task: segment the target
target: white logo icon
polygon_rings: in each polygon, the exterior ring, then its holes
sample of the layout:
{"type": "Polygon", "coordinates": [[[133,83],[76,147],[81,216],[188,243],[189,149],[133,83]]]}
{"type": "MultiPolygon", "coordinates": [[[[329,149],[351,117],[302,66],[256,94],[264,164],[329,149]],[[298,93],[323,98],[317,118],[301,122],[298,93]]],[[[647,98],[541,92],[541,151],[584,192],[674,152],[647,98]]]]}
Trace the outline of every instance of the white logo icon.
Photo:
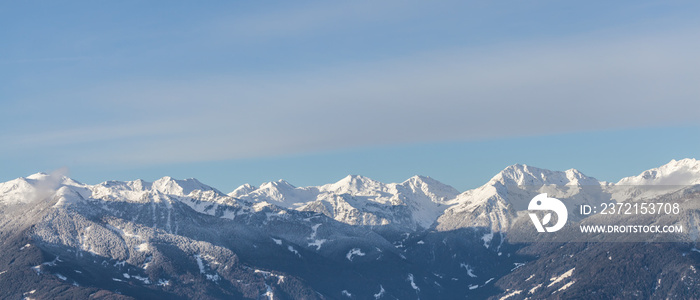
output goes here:
{"type": "Polygon", "coordinates": [[[538,232],[554,232],[563,228],[567,220],[567,210],[564,204],[559,200],[555,198],[548,198],[545,192],[534,197],[530,202],[528,206],[528,210],[553,211],[557,216],[557,223],[552,226],[544,227],[546,225],[550,222],[552,216],[551,212],[546,214],[541,221],[537,217],[536,213],[528,213],[538,232]]]}

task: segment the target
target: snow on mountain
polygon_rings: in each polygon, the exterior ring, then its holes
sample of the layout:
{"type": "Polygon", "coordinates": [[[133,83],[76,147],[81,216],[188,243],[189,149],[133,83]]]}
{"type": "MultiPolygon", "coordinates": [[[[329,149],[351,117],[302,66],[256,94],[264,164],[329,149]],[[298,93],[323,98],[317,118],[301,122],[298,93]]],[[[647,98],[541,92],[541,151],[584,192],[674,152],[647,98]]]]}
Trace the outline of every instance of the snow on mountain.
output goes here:
{"type": "Polygon", "coordinates": [[[349,175],[335,183],[328,184],[318,187],[319,191],[338,194],[350,194],[356,196],[375,196],[373,199],[377,202],[386,202],[389,200],[385,197],[381,197],[387,195],[389,186],[388,185],[366,177],[357,175],[349,175]]]}
{"type": "Polygon", "coordinates": [[[450,201],[451,201],[460,193],[452,187],[441,183],[429,177],[419,176],[414,176],[395,187],[399,192],[399,198],[404,195],[414,195],[413,197],[405,196],[404,201],[411,209],[414,218],[422,227],[426,228],[434,223],[438,216],[443,213],[450,201]]]}
{"type": "Polygon", "coordinates": [[[0,204],[6,204],[25,203],[32,199],[35,192],[35,188],[24,178],[18,178],[7,182],[0,183],[0,204]]]}
{"type": "Polygon", "coordinates": [[[245,200],[250,200],[256,202],[264,202],[287,208],[298,206],[305,202],[309,201],[308,199],[313,198],[317,191],[314,191],[314,187],[304,188],[298,188],[281,179],[273,182],[267,182],[260,185],[260,187],[245,194],[242,193],[253,188],[249,185],[245,185],[236,189],[236,192],[229,193],[230,196],[245,200]]]}
{"type": "Polygon", "coordinates": [[[157,180],[152,183],[152,188],[160,192],[165,194],[178,195],[188,195],[195,191],[214,191],[220,194],[222,193],[213,188],[209,186],[203,184],[196,179],[192,178],[187,179],[183,180],[176,180],[171,177],[167,176],[157,180]]]}
{"type": "Polygon", "coordinates": [[[235,189],[235,190],[228,194],[229,196],[237,198],[241,197],[254,191],[258,188],[249,184],[245,184],[235,189]]]}
{"type": "Polygon", "coordinates": [[[66,206],[78,203],[85,200],[81,194],[67,186],[63,186],[58,189],[54,195],[56,199],[55,207],[66,206]]]}
{"type": "Polygon", "coordinates": [[[150,183],[140,179],[132,181],[108,181],[90,187],[94,198],[102,198],[104,197],[119,201],[138,202],[149,201],[148,195],[153,194],[158,194],[183,197],[188,196],[199,198],[203,201],[213,201],[219,198],[227,198],[227,196],[212,187],[203,184],[197,180],[192,178],[183,180],[177,180],[167,176],[150,183]],[[207,195],[202,198],[201,195],[207,195]]]}
{"type": "MultiPolygon", "coordinates": [[[[374,295],[403,299],[420,294],[421,298],[486,298],[491,292],[485,286],[509,273],[517,275],[504,295],[518,298],[514,291],[529,291],[539,297],[562,295],[583,285],[583,274],[600,274],[602,270],[582,269],[592,264],[567,265],[552,270],[550,262],[575,252],[555,252],[534,263],[524,262],[498,234],[505,232],[524,215],[528,203],[534,195],[545,192],[566,202],[585,203],[609,196],[615,185],[599,181],[576,170],[552,171],[524,165],[512,165],[497,174],[482,186],[462,193],[429,177],[414,176],[401,183],[384,183],[362,176],[352,175],[330,184],[308,187],[296,187],[283,180],[265,183],[259,186],[243,185],[227,195],[194,179],[177,180],[167,176],[155,181],[109,181],[94,185],[86,185],[59,174],[39,173],[0,184],[0,237],[12,236],[16,241],[0,245],[13,267],[0,266],[0,276],[29,276],[13,281],[3,281],[1,291],[14,291],[13,282],[23,283],[23,291],[37,291],[39,298],[57,298],[44,293],[50,289],[35,285],[37,277],[44,284],[61,284],[118,291],[141,288],[138,299],[156,295],[198,298],[214,295],[256,299],[263,295],[287,298],[331,298],[345,294],[360,298],[370,298],[374,295]],[[480,227],[485,230],[455,230],[480,227]],[[388,233],[385,228],[402,230],[388,233]],[[331,287],[318,291],[312,287],[331,287]]],[[[698,184],[700,169],[696,160],[685,158],[622,180],[616,185],[698,184]]],[[[592,245],[585,259],[568,260],[574,262],[611,257],[609,250],[592,245]]],[[[683,223],[686,228],[698,228],[696,211],[692,211],[692,222],[683,223]]],[[[691,274],[669,269],[681,279],[691,274]]],[[[634,250],[636,246],[615,251],[622,255],[634,250]]],[[[650,259],[642,265],[651,267],[655,259],[650,259]]],[[[663,266],[677,266],[673,263],[658,263],[663,266]]],[[[613,272],[610,278],[622,278],[613,272]]]]}
{"type": "MultiPolygon", "coordinates": [[[[170,177],[166,176],[151,183],[140,179],[132,181],[109,181],[88,187],[91,193],[90,198],[111,201],[138,203],[165,203],[170,207],[173,201],[181,202],[198,212],[211,215],[216,214],[222,204],[227,209],[240,206],[240,203],[233,198],[224,194],[219,191],[192,178],[181,180],[177,180],[170,177]]],[[[236,216],[223,211],[224,217],[232,218],[236,216]]]]}
{"type": "MultiPolygon", "coordinates": [[[[198,212],[211,215],[216,214],[221,204],[227,209],[240,207],[240,203],[233,198],[224,194],[217,190],[194,179],[177,180],[170,177],[164,177],[151,183],[140,179],[132,181],[108,181],[94,185],[86,185],[62,175],[38,173],[23,178],[19,178],[0,184],[0,205],[8,205],[23,204],[45,199],[53,199],[57,201],[56,207],[63,207],[75,204],[81,201],[102,201],[140,203],[159,203],[163,202],[169,205],[174,201],[182,202],[198,212]]],[[[224,216],[233,217],[224,211],[224,216]]]]}
{"type": "Polygon", "coordinates": [[[446,208],[445,204],[454,198],[459,192],[455,189],[429,177],[415,176],[401,183],[393,183],[387,184],[362,176],[350,175],[336,182],[320,186],[302,187],[295,187],[283,180],[272,182],[264,183],[257,189],[249,185],[244,185],[231,192],[228,196],[259,203],[268,203],[299,210],[308,210],[322,213],[340,222],[356,225],[394,225],[407,228],[414,229],[418,226],[428,228],[446,208]]]}
{"type": "Polygon", "coordinates": [[[636,176],[627,177],[620,180],[616,185],[689,185],[700,184],[700,161],[693,159],[687,158],[680,160],[672,160],[668,163],[660,167],[647,170],[636,176]]]}
{"type": "Polygon", "coordinates": [[[81,200],[93,201],[97,200],[139,203],[170,203],[178,201],[201,213],[233,218],[242,213],[260,211],[271,205],[281,208],[321,213],[337,221],[352,225],[387,226],[409,230],[436,226],[438,230],[450,230],[467,227],[483,227],[495,232],[505,232],[518,216],[518,212],[525,210],[530,199],[538,193],[548,193],[577,203],[592,203],[598,201],[605,191],[613,195],[613,199],[620,201],[640,195],[642,191],[611,188],[625,186],[683,184],[683,185],[700,184],[700,162],[694,159],[673,160],[664,166],[648,170],[637,176],[624,178],[616,184],[601,182],[574,169],[563,171],[554,171],[518,164],[507,167],[480,187],[460,193],[453,188],[429,177],[414,176],[401,183],[384,183],[362,176],[350,175],[336,182],[319,186],[296,187],[284,180],[264,183],[258,187],[247,184],[241,186],[227,195],[194,179],[177,180],[167,176],[150,183],[143,180],[125,181],[109,181],[94,185],[83,184],[62,175],[39,173],[0,184],[0,205],[21,204],[53,196],[62,205],[70,205],[81,200]]]}
{"type": "Polygon", "coordinates": [[[7,205],[29,203],[46,198],[52,195],[62,186],[70,186],[74,191],[82,196],[86,194],[86,185],[59,174],[36,173],[26,177],[22,177],[2,183],[0,183],[0,205],[7,205]]]}
{"type": "Polygon", "coordinates": [[[496,182],[506,185],[529,185],[533,186],[546,184],[551,185],[596,185],[600,183],[594,178],[586,176],[576,169],[571,169],[564,171],[553,171],[520,164],[516,164],[508,167],[501,171],[488,182],[492,185],[496,182]]]}
{"type": "Polygon", "coordinates": [[[602,192],[601,187],[608,184],[589,177],[574,169],[563,171],[553,171],[525,165],[516,164],[508,167],[497,174],[483,186],[465,192],[457,196],[453,203],[437,221],[437,230],[450,230],[467,227],[482,227],[488,229],[492,232],[506,232],[518,215],[518,211],[526,210],[529,202],[535,195],[545,192],[562,197],[572,198],[574,201],[584,203],[591,202],[599,197],[598,192],[602,192]]]}
{"type": "Polygon", "coordinates": [[[647,170],[636,176],[626,177],[617,182],[611,191],[613,199],[619,202],[631,200],[638,201],[651,199],[685,189],[689,186],[700,184],[700,161],[693,159],[688,158],[680,160],[672,160],[665,165],[647,170]]]}

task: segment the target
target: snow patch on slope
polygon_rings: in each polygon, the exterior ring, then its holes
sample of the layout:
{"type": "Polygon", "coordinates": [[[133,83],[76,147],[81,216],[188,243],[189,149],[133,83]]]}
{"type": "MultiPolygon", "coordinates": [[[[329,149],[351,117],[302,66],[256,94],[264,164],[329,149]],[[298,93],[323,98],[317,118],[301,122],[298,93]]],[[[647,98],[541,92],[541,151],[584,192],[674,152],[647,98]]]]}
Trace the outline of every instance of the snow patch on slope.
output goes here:
{"type": "Polygon", "coordinates": [[[385,293],[385,290],[381,284],[380,283],[380,288],[379,292],[373,295],[375,299],[379,299],[383,297],[385,293]]]}
{"type": "Polygon", "coordinates": [[[354,258],[354,256],[365,256],[366,254],[362,252],[360,248],[353,248],[346,254],[346,258],[350,261],[352,262],[354,258]]]}
{"type": "Polygon", "coordinates": [[[575,268],[572,268],[561,275],[556,277],[553,277],[550,279],[551,283],[546,287],[550,287],[553,285],[571,276],[572,275],[575,268]]]}
{"type": "Polygon", "coordinates": [[[523,291],[519,290],[515,290],[505,295],[498,299],[500,300],[504,300],[512,297],[521,293],[523,291]]]}
{"type": "Polygon", "coordinates": [[[420,291],[420,289],[415,283],[413,274],[409,273],[407,279],[410,283],[411,287],[418,292],[420,291]]]}

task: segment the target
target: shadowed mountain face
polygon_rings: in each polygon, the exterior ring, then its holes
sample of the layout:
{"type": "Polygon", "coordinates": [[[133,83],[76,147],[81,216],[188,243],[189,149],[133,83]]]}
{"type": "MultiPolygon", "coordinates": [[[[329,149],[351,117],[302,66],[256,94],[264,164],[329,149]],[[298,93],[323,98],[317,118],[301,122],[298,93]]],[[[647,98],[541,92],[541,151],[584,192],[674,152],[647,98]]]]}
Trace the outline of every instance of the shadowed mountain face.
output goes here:
{"type": "MultiPolygon", "coordinates": [[[[513,225],[524,221],[528,201],[540,191],[563,193],[572,201],[583,204],[616,197],[638,199],[643,192],[633,186],[620,191],[619,187],[635,184],[685,184],[682,190],[669,191],[693,200],[700,177],[699,161],[685,159],[622,180],[617,184],[601,182],[572,169],[562,172],[515,164],[505,169],[481,187],[462,193],[429,177],[415,176],[401,183],[386,184],[361,176],[348,176],[335,183],[313,187],[296,187],[282,180],[256,186],[244,185],[227,195],[194,179],[178,180],[166,176],[152,183],[140,180],[86,185],[66,177],[38,174],[0,184],[0,297],[5,298],[105,298],[218,299],[222,298],[273,299],[433,299],[507,297],[511,299],[559,297],[572,298],[595,292],[599,298],[680,297],[699,294],[696,274],[700,252],[692,243],[508,243],[513,225]],[[608,285],[626,287],[623,291],[608,285]]],[[[693,226],[697,210],[689,212],[688,226],[693,226]]]]}

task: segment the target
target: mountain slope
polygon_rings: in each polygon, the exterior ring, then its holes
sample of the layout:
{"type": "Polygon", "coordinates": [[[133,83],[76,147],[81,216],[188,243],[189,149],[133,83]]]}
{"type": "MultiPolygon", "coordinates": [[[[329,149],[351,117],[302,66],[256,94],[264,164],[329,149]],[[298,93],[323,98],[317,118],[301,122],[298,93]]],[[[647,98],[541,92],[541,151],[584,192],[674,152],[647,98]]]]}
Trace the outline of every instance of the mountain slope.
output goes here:
{"type": "MultiPolygon", "coordinates": [[[[300,211],[263,203],[251,203],[230,197],[204,186],[189,190],[180,184],[194,182],[164,178],[152,183],[138,180],[126,182],[107,182],[92,186],[63,179],[49,197],[31,202],[4,203],[0,210],[4,226],[0,227],[0,235],[14,239],[22,239],[42,253],[40,257],[31,259],[31,265],[0,265],[7,274],[40,274],[41,282],[29,281],[13,290],[35,291],[37,297],[57,297],[90,294],[100,290],[116,292],[135,298],[196,298],[203,299],[276,297],[298,299],[335,298],[342,296],[344,291],[361,298],[371,297],[382,289],[388,298],[411,298],[416,290],[404,288],[416,285],[426,297],[453,297],[466,291],[440,289],[455,279],[473,283],[479,280],[471,277],[458,266],[462,264],[501,275],[508,267],[494,268],[474,259],[497,255],[480,246],[475,252],[470,249],[448,250],[460,260],[448,268],[442,265],[442,259],[418,266],[410,259],[422,260],[412,255],[422,244],[407,244],[407,236],[381,235],[371,229],[349,225],[312,211],[300,211]],[[53,293],[50,283],[55,283],[59,289],[71,288],[70,294],[53,293]],[[431,270],[452,276],[436,277],[431,270]],[[412,285],[406,280],[413,277],[412,285]]],[[[414,189],[420,193],[431,194],[429,189],[415,179],[398,188],[414,189]]],[[[9,248],[15,253],[24,245],[14,245],[9,248]]],[[[490,291],[485,289],[469,292],[475,295],[490,291]]],[[[462,233],[449,239],[463,240],[462,233]]]]}
{"type": "MultiPolygon", "coordinates": [[[[415,176],[401,183],[384,183],[354,174],[331,184],[312,187],[295,187],[283,180],[255,186],[243,185],[227,195],[194,179],[177,180],[167,176],[155,181],[110,181],[90,186],[63,176],[39,173],[0,184],[0,298],[75,298],[102,297],[110,299],[218,299],[222,298],[269,299],[441,299],[503,297],[510,299],[581,297],[594,290],[601,298],[657,297],[672,298],[698,294],[696,269],[700,267],[697,245],[678,243],[538,243],[510,244],[509,233],[515,223],[524,222],[531,227],[526,215],[528,202],[536,194],[547,193],[574,205],[614,200],[620,195],[627,197],[619,201],[659,201],[670,198],[687,204],[681,222],[691,230],[700,224],[700,185],[682,185],[666,190],[668,182],[694,184],[700,176],[697,161],[687,159],[673,162],[611,185],[573,170],[553,171],[522,165],[510,165],[482,186],[462,193],[429,177],[415,176]],[[648,186],[664,187],[650,194],[648,186]]],[[[586,222],[601,216],[571,218],[571,223],[586,222]]],[[[689,236],[700,236],[697,230],[689,236]]]]}

